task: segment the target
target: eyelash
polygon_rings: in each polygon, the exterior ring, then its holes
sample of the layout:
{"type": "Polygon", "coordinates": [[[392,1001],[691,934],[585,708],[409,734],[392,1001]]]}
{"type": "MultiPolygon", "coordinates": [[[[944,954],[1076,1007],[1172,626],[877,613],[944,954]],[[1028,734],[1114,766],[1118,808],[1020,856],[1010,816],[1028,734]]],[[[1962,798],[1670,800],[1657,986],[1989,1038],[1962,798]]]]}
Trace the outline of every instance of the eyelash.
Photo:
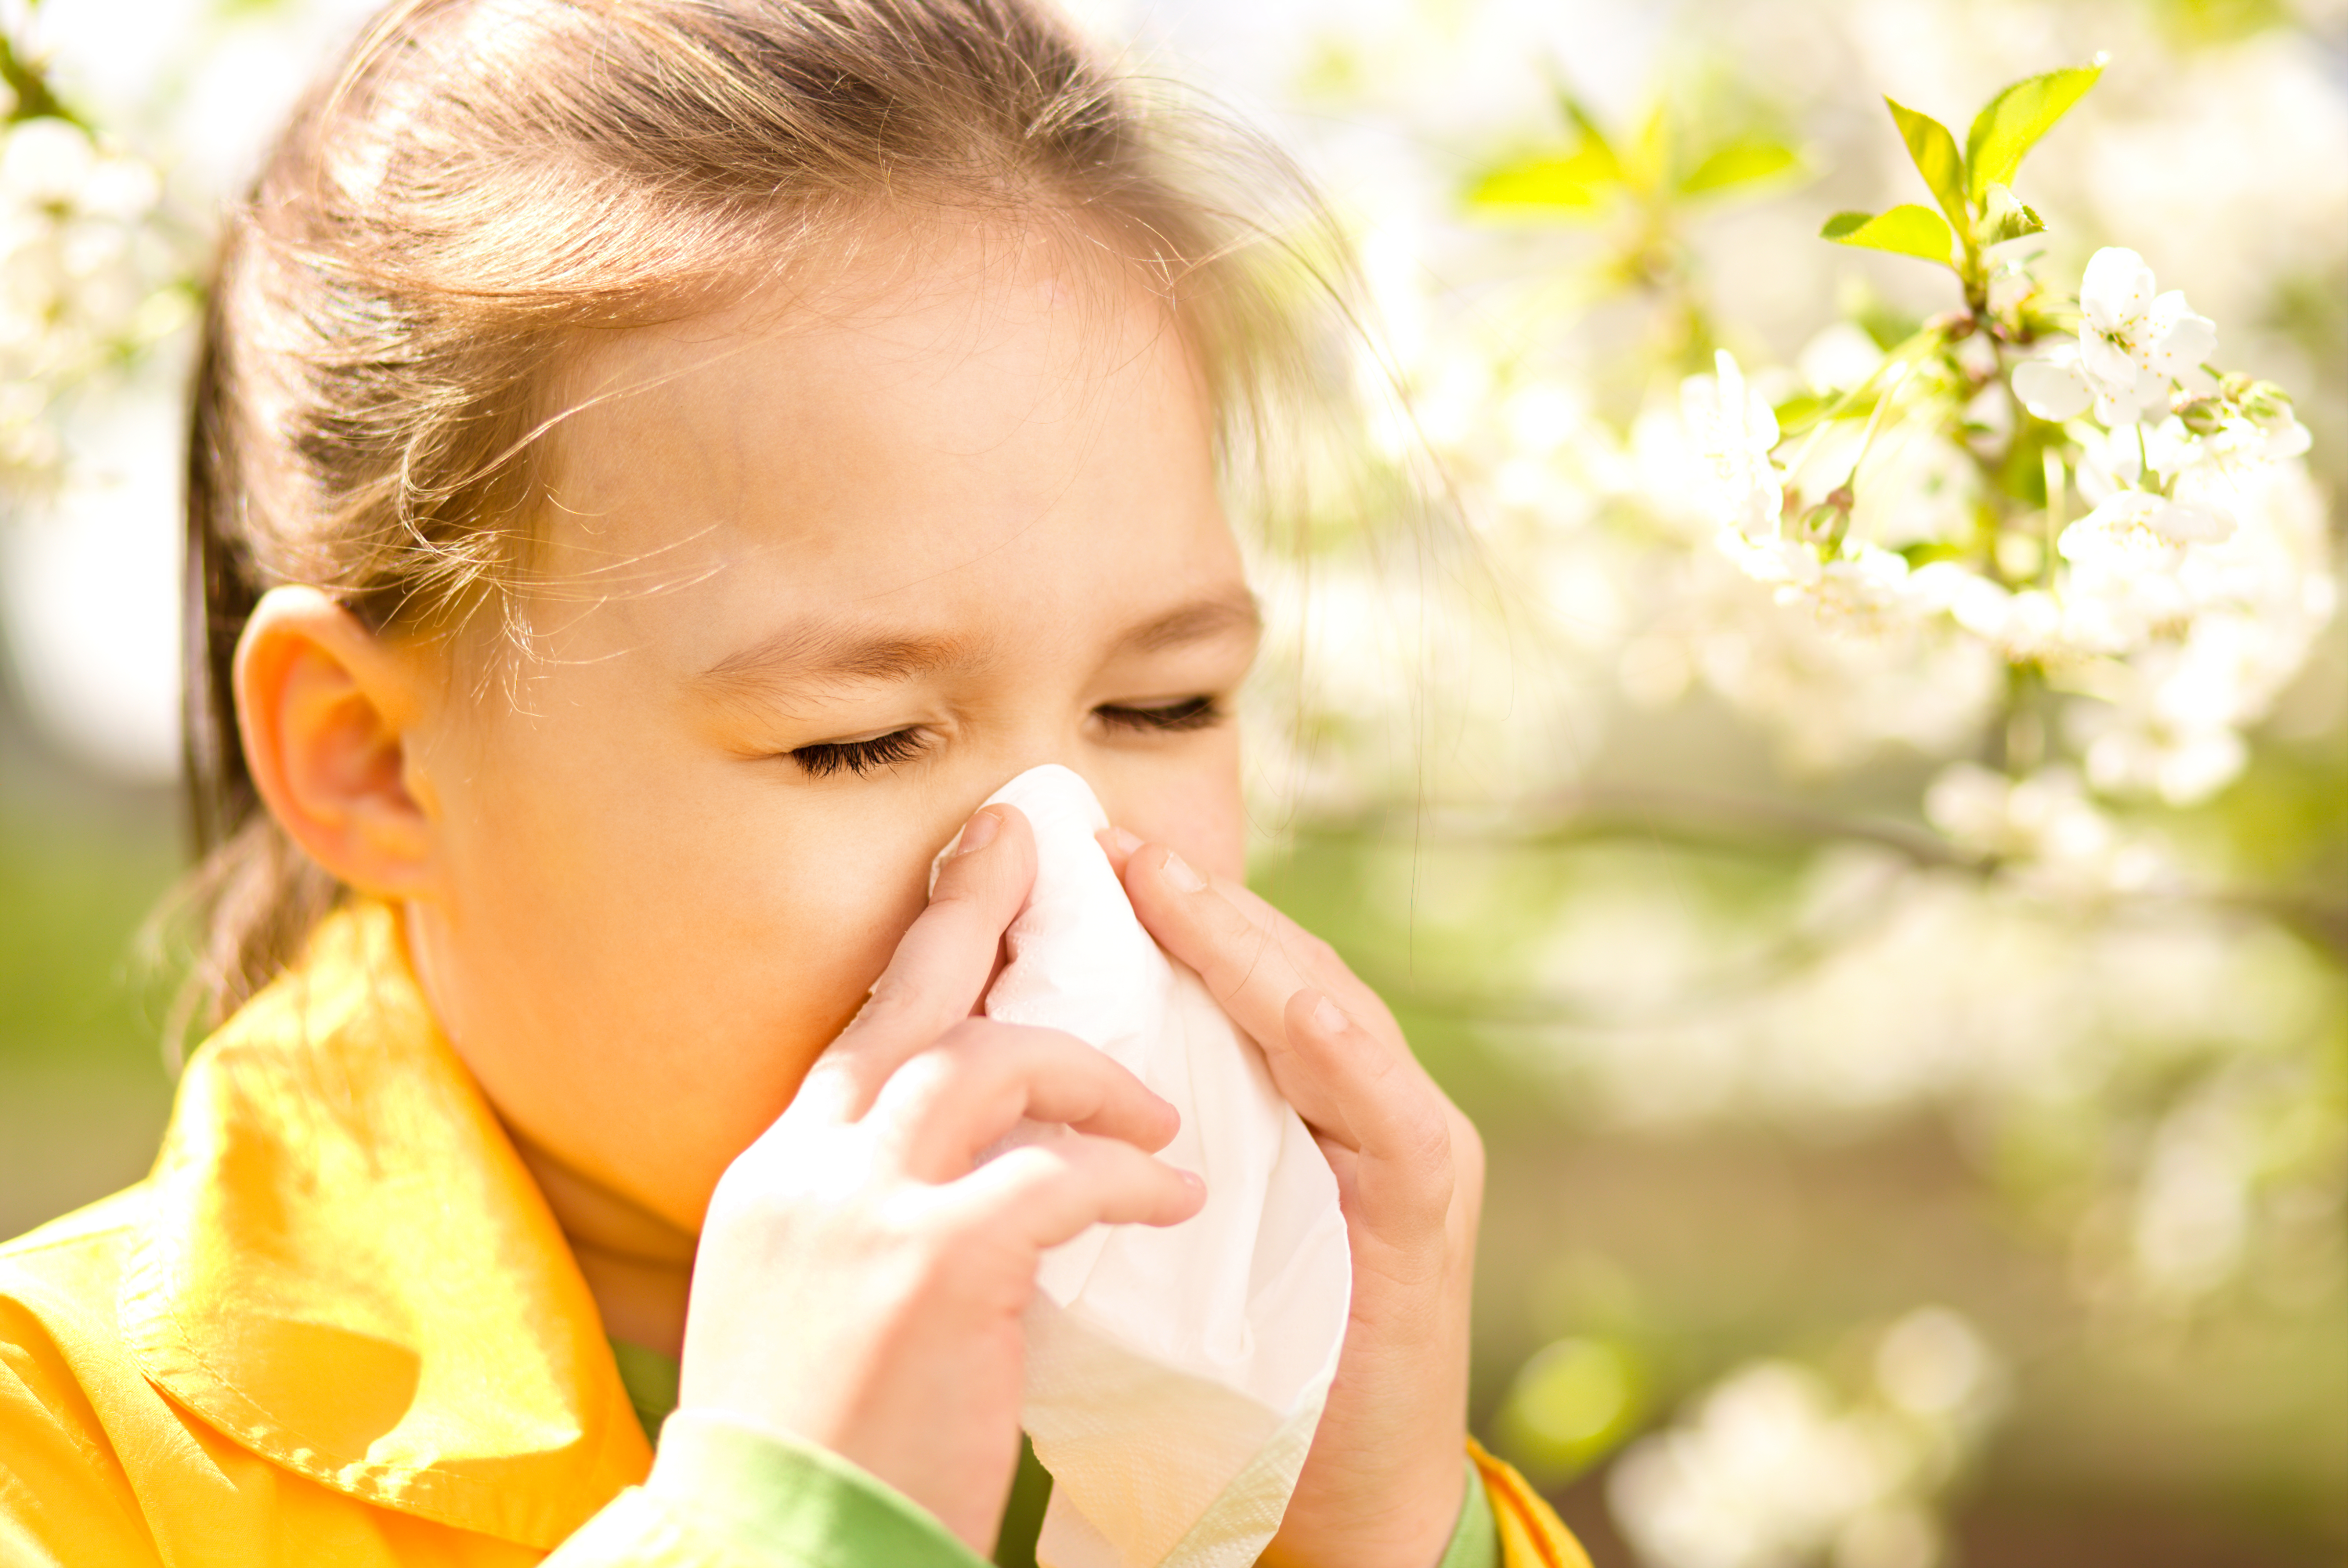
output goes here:
{"type": "Polygon", "coordinates": [[[1199,696],[1160,707],[1101,707],[1094,712],[1111,727],[1132,730],[1161,733],[1191,731],[1209,727],[1221,721],[1225,716],[1222,707],[1213,696],[1199,696]]]}
{"type": "MultiPolygon", "coordinates": [[[[862,740],[817,743],[794,748],[788,754],[808,779],[825,779],[845,772],[860,777],[914,759],[925,748],[922,731],[910,728],[862,740]]],[[[1225,712],[1215,698],[1200,696],[1160,707],[1106,706],[1094,710],[1111,727],[1154,733],[1182,733],[1207,728],[1222,721],[1225,712]]]]}
{"type": "Polygon", "coordinates": [[[923,750],[923,737],[918,729],[904,729],[865,740],[818,743],[794,748],[788,755],[809,779],[824,779],[844,771],[859,776],[911,760],[923,750]]]}

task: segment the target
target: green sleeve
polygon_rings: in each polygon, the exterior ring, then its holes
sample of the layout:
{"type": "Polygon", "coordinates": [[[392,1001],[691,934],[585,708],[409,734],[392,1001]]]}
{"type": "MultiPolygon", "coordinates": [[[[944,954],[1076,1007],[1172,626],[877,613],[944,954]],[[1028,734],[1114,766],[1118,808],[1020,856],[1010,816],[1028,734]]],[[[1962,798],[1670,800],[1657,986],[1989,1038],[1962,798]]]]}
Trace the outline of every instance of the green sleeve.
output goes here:
{"type": "Polygon", "coordinates": [[[1502,1568],[1497,1522],[1488,1493],[1472,1460],[1467,1462],[1468,1482],[1460,1515],[1449,1545],[1437,1568],[1502,1568]]]}
{"type": "Polygon", "coordinates": [[[550,1568],[984,1568],[982,1561],[926,1511],[848,1461],[815,1445],[714,1412],[688,1409],[667,1418],[651,1474],[643,1486],[624,1491],[545,1560],[550,1568]]]}
{"type": "MultiPolygon", "coordinates": [[[[613,1339],[617,1369],[648,1437],[658,1444],[654,1470],[644,1487],[624,1491],[546,1561],[553,1568],[986,1568],[926,1511],[848,1461],[821,1449],[746,1421],[703,1410],[675,1415],[679,1368],[674,1357],[613,1339]]],[[[1437,1568],[1502,1568],[1497,1521],[1479,1472],[1469,1460],[1465,1499],[1450,1543],[1437,1568]]],[[[998,1563],[1029,1563],[1052,1480],[1023,1442],[1021,1468],[994,1556],[998,1563]]]]}

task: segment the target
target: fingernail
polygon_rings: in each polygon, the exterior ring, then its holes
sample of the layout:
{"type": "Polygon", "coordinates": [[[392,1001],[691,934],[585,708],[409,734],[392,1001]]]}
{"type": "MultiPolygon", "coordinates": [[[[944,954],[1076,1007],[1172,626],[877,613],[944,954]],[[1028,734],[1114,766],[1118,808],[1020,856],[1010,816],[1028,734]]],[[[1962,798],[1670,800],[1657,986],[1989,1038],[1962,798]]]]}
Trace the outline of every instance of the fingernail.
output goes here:
{"type": "Polygon", "coordinates": [[[1203,1192],[1205,1189],[1205,1183],[1200,1176],[1194,1172],[1178,1168],[1175,1172],[1183,1184],[1192,1191],[1203,1192]]]}
{"type": "Polygon", "coordinates": [[[1179,892],[1189,892],[1202,891],[1207,885],[1203,879],[1177,854],[1169,851],[1164,860],[1162,869],[1164,875],[1179,892]]]}
{"type": "Polygon", "coordinates": [[[1144,841],[1137,835],[1121,828],[1111,827],[1109,835],[1118,853],[1122,855],[1129,855],[1143,845],[1144,841]]]}
{"type": "Polygon", "coordinates": [[[1344,1033],[1352,1020],[1325,995],[1315,1005],[1311,1013],[1311,1022],[1315,1030],[1326,1036],[1334,1036],[1344,1033]]]}
{"type": "Polygon", "coordinates": [[[985,847],[999,832],[1002,820],[1000,813],[991,810],[982,810],[968,820],[961,835],[957,856],[972,853],[985,847]]]}

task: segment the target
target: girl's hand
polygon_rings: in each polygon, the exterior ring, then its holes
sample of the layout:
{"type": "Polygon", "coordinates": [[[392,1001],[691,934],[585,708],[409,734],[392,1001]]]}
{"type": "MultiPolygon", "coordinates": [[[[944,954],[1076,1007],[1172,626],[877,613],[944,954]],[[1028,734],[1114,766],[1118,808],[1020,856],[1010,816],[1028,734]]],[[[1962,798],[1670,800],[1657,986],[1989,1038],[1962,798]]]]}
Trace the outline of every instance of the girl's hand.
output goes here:
{"type": "Polygon", "coordinates": [[[1483,1181],[1483,1149],[1472,1126],[1417,1065],[1387,1008],[1326,945],[1240,885],[1203,879],[1171,851],[1114,830],[1102,836],[1140,919],[1167,950],[1199,972],[1214,995],[1264,1050],[1275,1084],[1313,1131],[1335,1174],[1354,1262],[1351,1314],[1338,1370],[1298,1488],[1263,1563],[1373,1568],[1432,1568],[1446,1550],[1463,1501],[1470,1279],[1483,1181]]]}
{"type": "Polygon", "coordinates": [[[680,1407],[730,1411],[800,1436],[848,1458],[927,1508],[979,1553],[991,1548],[1018,1456],[1024,1309],[1034,1288],[1039,1253],[1097,1222],[1175,1223],[1197,1212],[1204,1195],[1198,1179],[1148,1157],[1176,1133],[1178,1114],[1119,1065],[1071,1036],[970,1016],[1035,873],[1033,837],[1017,810],[997,805],[978,812],[864,1008],[813,1066],[789,1109],[726,1171],[709,1206],[696,1258],[684,1346],[680,1407]],[[973,1169],[974,1158],[1026,1116],[1069,1129],[973,1169]]]}

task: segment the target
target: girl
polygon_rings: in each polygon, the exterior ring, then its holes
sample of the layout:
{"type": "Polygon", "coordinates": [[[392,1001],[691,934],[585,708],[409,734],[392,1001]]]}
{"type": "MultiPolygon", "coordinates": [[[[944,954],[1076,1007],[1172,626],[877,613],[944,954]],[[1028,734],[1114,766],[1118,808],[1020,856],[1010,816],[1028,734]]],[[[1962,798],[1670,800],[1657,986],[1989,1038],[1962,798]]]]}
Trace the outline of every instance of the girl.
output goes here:
{"type": "Polygon", "coordinates": [[[1176,1224],[1200,1203],[1198,1181],[1150,1157],[1173,1133],[1170,1108],[1081,1042],[973,1017],[1034,865],[1019,814],[972,805],[1037,762],[1076,768],[1121,824],[1107,845],[1142,920],[1253,1036],[1338,1174],[1356,1282],[1339,1375],[1270,1561],[1370,1568],[1581,1561],[1554,1518],[1464,1437],[1468,1284],[1481,1171],[1476,1135],[1414,1063],[1388,1013],[1329,951],[1245,892],[1233,698],[1258,627],[1217,484],[1262,366],[1263,292],[1149,121],[1027,0],[403,0],[301,108],[229,233],[197,381],[190,469],[191,748],[220,1026],[191,1059],[153,1177],[0,1252],[0,1560],[30,1563],[966,1563],[994,1542],[1019,1452],[1020,1319],[1040,1252],[1096,1223],[1176,1224]],[[1024,1114],[1074,1135],[975,1162],[1024,1114]],[[959,830],[960,851],[924,894],[931,856],[959,830]]]}

